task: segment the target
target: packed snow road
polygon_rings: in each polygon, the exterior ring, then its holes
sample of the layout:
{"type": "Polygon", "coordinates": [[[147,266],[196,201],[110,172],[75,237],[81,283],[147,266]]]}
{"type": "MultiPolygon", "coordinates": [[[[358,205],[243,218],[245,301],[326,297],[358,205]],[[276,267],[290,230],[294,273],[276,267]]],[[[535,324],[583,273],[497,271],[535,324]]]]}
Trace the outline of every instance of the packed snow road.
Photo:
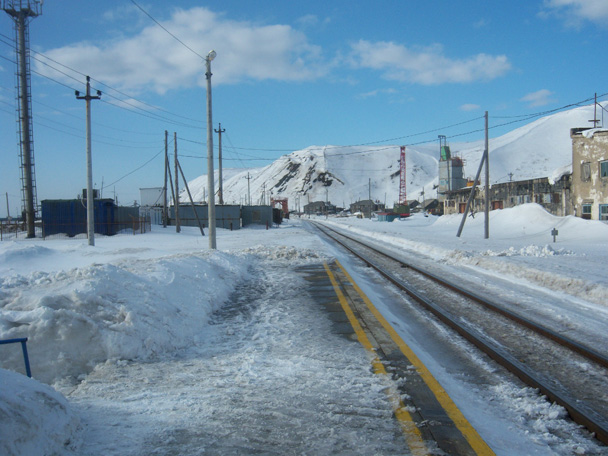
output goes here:
{"type": "Polygon", "coordinates": [[[249,279],[237,287],[225,305],[213,314],[202,340],[174,358],[144,362],[109,362],[99,366],[67,396],[87,426],[80,454],[99,455],[281,454],[404,454],[405,443],[383,392],[386,385],[370,371],[369,359],[359,344],[333,333],[330,322],[307,292],[304,280],[286,265],[261,261],[251,268],[249,279]]]}

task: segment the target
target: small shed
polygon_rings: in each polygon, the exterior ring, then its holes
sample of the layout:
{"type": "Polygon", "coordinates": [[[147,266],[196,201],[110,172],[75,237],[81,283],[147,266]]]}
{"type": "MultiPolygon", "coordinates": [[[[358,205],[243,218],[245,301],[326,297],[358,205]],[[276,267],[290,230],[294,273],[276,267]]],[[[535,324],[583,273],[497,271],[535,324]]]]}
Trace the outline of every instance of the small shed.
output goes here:
{"type": "MultiPolygon", "coordinates": [[[[43,231],[43,237],[56,234],[65,234],[71,237],[87,232],[87,217],[86,200],[78,199],[71,200],[41,200],[43,231]]],[[[116,206],[113,199],[94,199],[94,232],[103,235],[113,235],[122,230],[133,226],[133,218],[139,219],[139,209],[135,207],[130,208],[116,206]]]]}
{"type": "Polygon", "coordinates": [[[270,206],[243,206],[241,210],[242,219],[242,223],[243,227],[254,224],[272,226],[273,222],[273,208],[270,206]]]}
{"type": "Polygon", "coordinates": [[[400,214],[399,214],[392,212],[382,212],[377,214],[378,220],[378,221],[383,222],[381,221],[387,222],[391,222],[395,220],[400,218],[400,214]]]}

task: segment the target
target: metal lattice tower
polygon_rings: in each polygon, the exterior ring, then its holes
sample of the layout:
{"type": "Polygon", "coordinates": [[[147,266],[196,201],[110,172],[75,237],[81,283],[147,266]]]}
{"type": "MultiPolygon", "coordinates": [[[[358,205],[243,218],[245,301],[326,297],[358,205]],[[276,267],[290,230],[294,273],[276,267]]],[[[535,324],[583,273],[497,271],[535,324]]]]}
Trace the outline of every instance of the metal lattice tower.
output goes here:
{"type": "Polygon", "coordinates": [[[400,177],[399,200],[399,204],[403,205],[407,205],[406,190],[406,156],[405,154],[406,146],[400,146],[400,177]]]}
{"type": "Polygon", "coordinates": [[[17,62],[16,81],[17,114],[18,128],[18,141],[20,148],[20,163],[22,186],[22,200],[27,222],[27,238],[35,238],[35,225],[37,202],[35,171],[34,160],[32,110],[31,104],[31,85],[29,35],[29,19],[36,17],[42,13],[42,0],[2,0],[2,9],[13,18],[16,40],[16,58],[17,62]]]}

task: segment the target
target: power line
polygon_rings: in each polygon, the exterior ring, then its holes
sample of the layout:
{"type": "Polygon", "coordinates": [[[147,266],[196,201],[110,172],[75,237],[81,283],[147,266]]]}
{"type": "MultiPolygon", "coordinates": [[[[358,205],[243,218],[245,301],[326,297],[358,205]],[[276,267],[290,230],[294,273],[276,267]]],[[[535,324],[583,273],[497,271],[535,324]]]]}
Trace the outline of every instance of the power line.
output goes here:
{"type": "Polygon", "coordinates": [[[151,158],[143,164],[135,169],[129,172],[113,182],[102,187],[102,189],[110,187],[114,185],[122,180],[138,171],[146,166],[150,163],[162,153],[164,153],[165,150],[163,146],[163,148],[151,158]]]}
{"type": "MultiPolygon", "coordinates": [[[[199,129],[202,125],[192,125],[164,117],[138,106],[130,101],[121,99],[105,91],[106,95],[122,103],[135,109],[134,111],[118,104],[106,102],[118,108],[157,120],[161,120],[182,127],[199,129]],[[147,114],[144,114],[136,111],[138,110],[147,114]]],[[[172,116],[195,122],[203,122],[201,121],[173,113],[161,107],[151,105],[145,101],[139,100],[134,97],[93,78],[90,79],[121,95],[137,102],[152,109],[167,113],[172,116]]],[[[31,57],[36,61],[45,66],[80,84],[81,80],[36,57],[31,57]]],[[[81,76],[86,76],[85,74],[32,49],[31,52],[46,59],[81,76]]],[[[63,86],[75,90],[74,88],[52,78],[39,72],[32,70],[32,72],[63,86]]],[[[1,55],[0,57],[16,65],[16,62],[1,55]]],[[[15,43],[8,43],[1,39],[0,41],[13,47],[15,43]]],[[[1,36],[11,39],[5,35],[0,34],[1,36]]]]}
{"type": "Polygon", "coordinates": [[[181,40],[167,29],[161,24],[145,10],[133,0],[130,1],[147,16],[160,27],[177,41],[194,54],[199,57],[203,60],[207,59],[206,58],[202,56],[195,51],[187,45],[181,40]]]}
{"type": "MultiPolygon", "coordinates": [[[[200,122],[198,119],[194,119],[174,113],[165,109],[161,107],[152,105],[144,101],[137,99],[131,95],[123,92],[101,81],[91,77],[91,80],[123,96],[133,100],[154,110],[158,110],[179,118],[196,122],[200,122]]],[[[61,66],[82,76],[86,76],[84,74],[41,53],[36,51],[31,51],[36,54],[49,60],[56,64],[61,66]]],[[[43,62],[38,59],[36,60],[58,71],[60,71],[51,66],[43,62]]],[[[103,91],[106,93],[108,91],[103,91]]]]}

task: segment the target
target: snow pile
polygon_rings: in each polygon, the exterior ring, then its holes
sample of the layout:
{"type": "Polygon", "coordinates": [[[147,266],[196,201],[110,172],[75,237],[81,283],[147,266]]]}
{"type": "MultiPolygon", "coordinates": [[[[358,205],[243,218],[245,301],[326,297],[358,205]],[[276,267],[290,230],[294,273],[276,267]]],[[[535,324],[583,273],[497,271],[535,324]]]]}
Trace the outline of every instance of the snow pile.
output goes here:
{"type": "Polygon", "coordinates": [[[327,255],[323,255],[319,252],[308,249],[298,249],[294,247],[283,246],[273,247],[258,245],[243,250],[243,253],[249,254],[253,254],[264,257],[269,260],[273,260],[278,263],[299,264],[319,263],[328,259],[327,255]]]}
{"type": "Polygon", "coordinates": [[[0,455],[51,455],[71,453],[77,449],[79,442],[72,439],[80,425],[80,419],[75,415],[66,399],[50,387],[34,380],[8,370],[0,369],[0,455]]]}
{"type": "Polygon", "coordinates": [[[489,250],[481,253],[481,255],[488,256],[529,256],[540,257],[558,255],[574,255],[574,252],[564,249],[555,249],[549,245],[541,246],[531,245],[519,249],[511,247],[505,250],[497,252],[489,250]]]}
{"type": "MultiPolygon", "coordinates": [[[[232,255],[217,252],[205,253],[175,255],[156,259],[123,261],[103,264],[95,263],[83,268],[17,275],[0,279],[2,313],[0,317],[0,338],[27,337],[34,377],[46,383],[51,383],[68,378],[74,379],[91,371],[96,364],[111,359],[146,359],[194,344],[198,341],[209,314],[228,298],[236,283],[246,276],[247,261],[237,261],[232,255]]],[[[25,249],[30,261],[44,261],[49,254],[48,249],[31,249],[25,249]]],[[[21,369],[22,361],[21,354],[15,350],[4,365],[15,370],[21,369]]],[[[14,258],[19,252],[4,255],[14,258]]]]}

